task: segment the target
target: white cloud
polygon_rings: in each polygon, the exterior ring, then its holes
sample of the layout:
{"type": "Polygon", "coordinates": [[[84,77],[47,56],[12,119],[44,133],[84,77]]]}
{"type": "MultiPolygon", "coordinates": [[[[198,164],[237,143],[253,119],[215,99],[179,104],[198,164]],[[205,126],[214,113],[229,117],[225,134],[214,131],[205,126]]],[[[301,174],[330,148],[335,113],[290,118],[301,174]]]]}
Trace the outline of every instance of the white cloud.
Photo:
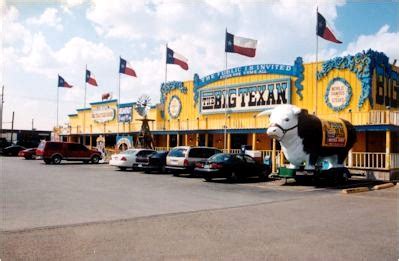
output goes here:
{"type": "Polygon", "coordinates": [[[18,47],[22,45],[25,52],[29,48],[31,41],[31,34],[22,24],[18,22],[19,16],[19,11],[13,6],[7,7],[9,6],[2,6],[2,14],[3,20],[2,18],[1,35],[1,39],[4,46],[11,46],[18,47]]]}
{"type": "Polygon", "coordinates": [[[63,30],[62,20],[59,13],[57,9],[53,8],[46,8],[42,14],[38,17],[31,17],[26,20],[27,24],[35,25],[44,26],[54,27],[56,30],[61,31],[63,30]]]}
{"type": "Polygon", "coordinates": [[[111,71],[109,65],[117,62],[112,50],[99,41],[95,43],[79,37],[74,37],[67,41],[62,48],[55,49],[47,40],[43,32],[31,33],[19,20],[19,12],[15,7],[11,6],[2,9],[3,18],[2,37],[2,56],[0,68],[4,75],[0,82],[6,86],[6,102],[4,108],[5,122],[13,110],[17,116],[15,128],[30,128],[31,119],[35,117],[36,127],[40,129],[51,129],[55,121],[55,116],[57,74],[61,74],[69,83],[75,86],[70,89],[60,88],[60,122],[66,121],[66,115],[75,112],[76,108],[83,107],[85,64],[96,74],[100,87],[88,87],[88,102],[99,99],[101,93],[111,86],[115,86],[114,81],[116,73],[111,71]]]}
{"type": "Polygon", "coordinates": [[[352,54],[365,50],[372,49],[378,51],[383,52],[390,58],[390,62],[393,62],[393,58],[399,60],[399,32],[390,32],[389,29],[390,29],[388,25],[383,25],[377,33],[369,35],[361,35],[353,42],[349,43],[345,52],[341,55],[352,54]]]}
{"type": "MultiPolygon", "coordinates": [[[[399,60],[399,32],[389,32],[390,27],[387,25],[383,25],[376,33],[368,35],[362,35],[358,36],[355,40],[349,43],[344,51],[338,51],[335,47],[323,48],[319,49],[318,57],[319,61],[327,60],[337,56],[353,55],[359,52],[366,51],[370,49],[380,52],[384,52],[389,58],[391,63],[395,59],[399,60]]],[[[315,51],[304,55],[304,60],[311,61],[315,61],[315,51]]]]}
{"type": "MultiPolygon", "coordinates": [[[[229,31],[238,35],[258,39],[258,48],[256,57],[252,59],[233,54],[228,55],[228,67],[240,66],[244,64],[269,63],[285,63],[292,64],[296,57],[314,51],[314,39],[315,21],[308,17],[315,17],[316,2],[281,1],[277,2],[213,1],[192,2],[176,1],[162,1],[142,2],[132,5],[130,1],[120,0],[111,5],[101,1],[92,1],[86,13],[87,19],[92,22],[93,27],[99,36],[111,40],[115,40],[130,43],[131,49],[124,52],[131,55],[127,58],[135,69],[138,75],[137,79],[122,77],[121,85],[122,101],[131,101],[139,97],[138,92],[145,92],[151,95],[153,101],[158,101],[160,84],[164,82],[165,58],[165,42],[171,48],[188,58],[190,70],[185,72],[175,65],[168,65],[168,80],[191,80],[195,72],[201,76],[225,69],[224,34],[227,25],[229,31]]],[[[344,3],[344,1],[329,2],[321,5],[319,10],[324,12],[330,26],[334,28],[334,22],[337,16],[336,8],[344,3]]],[[[326,49],[326,56],[338,51],[326,49]]],[[[118,96],[115,91],[114,97],[118,96]]]]}
{"type": "Polygon", "coordinates": [[[87,1],[85,0],[64,0],[60,2],[63,2],[65,6],[70,7],[75,7],[81,5],[85,2],[87,1]]]}

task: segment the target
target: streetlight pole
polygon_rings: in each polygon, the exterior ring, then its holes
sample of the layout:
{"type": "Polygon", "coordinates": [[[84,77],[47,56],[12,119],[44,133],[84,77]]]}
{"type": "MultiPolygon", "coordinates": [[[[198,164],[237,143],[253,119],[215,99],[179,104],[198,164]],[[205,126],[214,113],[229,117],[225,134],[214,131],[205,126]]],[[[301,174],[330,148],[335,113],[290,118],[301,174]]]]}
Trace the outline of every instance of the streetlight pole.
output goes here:
{"type": "Polygon", "coordinates": [[[11,143],[13,143],[13,138],[14,134],[13,136],[14,124],[14,116],[15,114],[13,110],[12,115],[11,130],[11,143]]]}
{"type": "Polygon", "coordinates": [[[4,95],[4,84],[2,87],[1,99],[0,104],[0,134],[1,134],[3,129],[2,128],[3,111],[4,95]]]}

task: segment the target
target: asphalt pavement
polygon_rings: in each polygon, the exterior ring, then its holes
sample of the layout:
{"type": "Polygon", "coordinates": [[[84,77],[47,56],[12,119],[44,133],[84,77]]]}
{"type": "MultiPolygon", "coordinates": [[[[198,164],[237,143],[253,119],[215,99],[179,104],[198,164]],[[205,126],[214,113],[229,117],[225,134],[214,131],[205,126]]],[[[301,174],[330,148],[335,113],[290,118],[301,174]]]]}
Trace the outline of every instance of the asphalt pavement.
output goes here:
{"type": "Polygon", "coordinates": [[[308,186],[283,185],[279,182],[258,182],[254,179],[238,184],[230,184],[226,182],[207,182],[194,178],[178,178],[170,175],[150,174],[128,171],[119,171],[107,165],[68,163],[59,166],[45,165],[40,160],[30,161],[15,158],[0,158],[1,217],[0,260],[216,260],[343,260],[395,260],[399,257],[397,252],[398,240],[398,191],[396,187],[385,190],[346,195],[341,194],[339,189],[308,186]]]}

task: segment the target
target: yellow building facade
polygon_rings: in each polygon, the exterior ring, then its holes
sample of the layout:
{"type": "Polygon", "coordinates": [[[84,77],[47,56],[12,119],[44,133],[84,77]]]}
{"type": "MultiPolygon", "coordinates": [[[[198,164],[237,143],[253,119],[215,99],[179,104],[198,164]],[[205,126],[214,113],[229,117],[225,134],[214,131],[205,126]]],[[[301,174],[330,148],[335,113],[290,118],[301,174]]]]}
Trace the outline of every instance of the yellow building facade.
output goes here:
{"type": "MultiPolygon", "coordinates": [[[[161,102],[152,107],[147,118],[155,120],[150,123],[156,149],[168,150],[177,145],[204,146],[213,146],[234,153],[238,151],[242,145],[249,145],[253,149],[272,156],[274,167],[283,162],[278,143],[268,138],[266,134],[268,117],[257,115],[263,110],[270,109],[279,104],[293,104],[323,118],[342,118],[351,122],[356,128],[358,141],[348,156],[346,164],[355,172],[382,179],[394,179],[399,171],[399,76],[399,67],[389,64],[389,58],[383,53],[370,50],[355,54],[334,58],[323,62],[303,64],[301,57],[296,58],[292,64],[259,64],[232,68],[201,77],[195,73],[193,80],[181,82],[174,81],[161,84],[161,102]]],[[[135,145],[141,126],[141,118],[134,109],[135,103],[118,104],[117,99],[90,103],[90,108],[77,109],[76,113],[69,115],[69,124],[62,129],[61,136],[64,140],[81,142],[86,145],[95,146],[96,139],[101,135],[105,138],[107,147],[114,147],[119,136],[129,136],[135,145]]]]}

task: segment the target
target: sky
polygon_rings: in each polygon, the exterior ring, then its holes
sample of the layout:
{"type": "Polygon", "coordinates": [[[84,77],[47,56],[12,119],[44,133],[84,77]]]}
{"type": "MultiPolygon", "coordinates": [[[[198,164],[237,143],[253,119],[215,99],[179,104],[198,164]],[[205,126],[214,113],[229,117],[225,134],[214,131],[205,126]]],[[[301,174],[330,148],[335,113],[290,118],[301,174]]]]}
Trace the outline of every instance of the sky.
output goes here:
{"type": "Polygon", "coordinates": [[[303,57],[305,63],[314,61],[316,54],[316,7],[326,19],[328,25],[342,44],[335,44],[319,38],[319,61],[364,50],[372,49],[386,53],[391,62],[399,57],[399,0],[388,1],[302,0],[259,1],[227,0],[135,0],[100,0],[18,1],[0,0],[1,16],[1,31],[0,84],[5,86],[3,118],[3,128],[11,128],[11,114],[15,112],[14,129],[31,129],[32,118],[36,129],[51,130],[56,123],[57,87],[58,73],[74,88],[59,88],[59,124],[67,124],[68,116],[84,106],[85,66],[94,74],[99,87],[87,86],[87,104],[101,100],[101,94],[111,92],[114,98],[118,98],[119,56],[127,60],[137,73],[137,78],[124,75],[120,76],[121,102],[134,102],[143,94],[149,95],[153,105],[160,101],[160,84],[165,81],[165,45],[186,57],[190,68],[186,72],[176,65],[168,65],[167,81],[184,81],[193,79],[194,73],[198,73],[200,77],[223,70],[225,65],[224,41],[226,29],[233,34],[258,40],[255,59],[228,53],[228,67],[267,63],[286,64],[292,65],[297,56],[303,57]]]}

